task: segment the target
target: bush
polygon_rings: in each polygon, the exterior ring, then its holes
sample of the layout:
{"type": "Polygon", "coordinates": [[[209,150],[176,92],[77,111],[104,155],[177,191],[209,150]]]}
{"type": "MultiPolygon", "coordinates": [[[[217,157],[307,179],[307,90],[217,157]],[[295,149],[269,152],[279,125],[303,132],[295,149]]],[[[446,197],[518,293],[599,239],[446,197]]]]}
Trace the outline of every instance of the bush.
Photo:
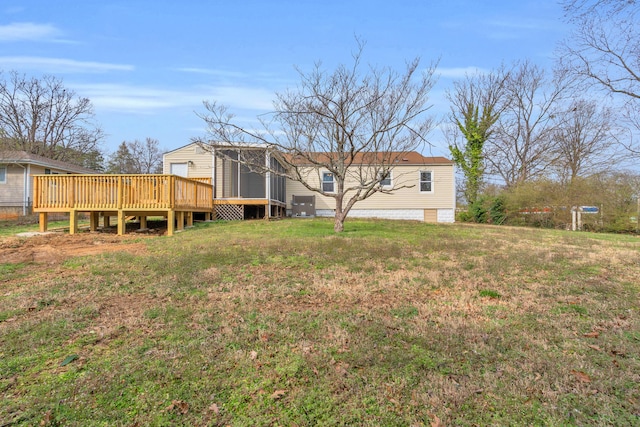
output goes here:
{"type": "Polygon", "coordinates": [[[506,201],[503,196],[480,196],[476,201],[469,206],[468,211],[459,213],[458,219],[463,222],[469,222],[495,224],[503,224],[507,216],[506,201]]]}

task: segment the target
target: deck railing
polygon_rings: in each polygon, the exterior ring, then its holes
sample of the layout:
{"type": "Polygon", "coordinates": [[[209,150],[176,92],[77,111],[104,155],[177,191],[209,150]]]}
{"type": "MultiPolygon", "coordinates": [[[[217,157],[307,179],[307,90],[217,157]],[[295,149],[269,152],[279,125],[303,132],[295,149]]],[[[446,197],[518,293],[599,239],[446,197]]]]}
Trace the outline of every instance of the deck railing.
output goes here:
{"type": "Polygon", "coordinates": [[[213,187],[209,184],[173,175],[34,175],[34,210],[118,210],[211,210],[213,206],[213,187]]]}

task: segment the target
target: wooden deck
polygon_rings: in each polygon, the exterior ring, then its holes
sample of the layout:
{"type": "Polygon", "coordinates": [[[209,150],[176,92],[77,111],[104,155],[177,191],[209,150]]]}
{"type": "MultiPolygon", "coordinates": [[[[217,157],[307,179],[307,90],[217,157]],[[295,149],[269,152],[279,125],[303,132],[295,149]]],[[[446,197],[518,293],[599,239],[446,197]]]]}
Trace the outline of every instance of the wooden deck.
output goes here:
{"type": "Polygon", "coordinates": [[[104,225],[109,227],[109,217],[116,216],[118,235],[124,234],[126,218],[131,216],[140,217],[140,228],[146,228],[146,216],[165,216],[167,220],[167,234],[172,236],[176,228],[183,229],[186,221],[188,225],[192,225],[194,212],[203,212],[210,218],[214,211],[213,198],[213,189],[210,182],[204,182],[171,175],[34,175],[33,211],[39,213],[40,231],[47,231],[47,213],[64,212],[70,214],[70,234],[77,233],[78,213],[85,212],[90,214],[90,230],[97,229],[101,215],[104,219],[104,225]]]}

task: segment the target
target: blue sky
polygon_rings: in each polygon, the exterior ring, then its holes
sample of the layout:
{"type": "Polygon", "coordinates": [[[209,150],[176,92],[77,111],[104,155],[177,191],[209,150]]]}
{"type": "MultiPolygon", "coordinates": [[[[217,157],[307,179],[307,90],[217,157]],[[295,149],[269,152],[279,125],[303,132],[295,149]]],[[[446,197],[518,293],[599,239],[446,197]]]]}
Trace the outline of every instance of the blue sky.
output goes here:
{"type": "MultiPolygon", "coordinates": [[[[269,111],[275,93],[296,85],[299,77],[294,67],[308,72],[318,60],[329,70],[341,63],[349,63],[356,36],[367,42],[363,59],[368,63],[402,70],[407,60],[420,56],[424,65],[439,59],[439,80],[431,95],[434,116],[443,116],[449,109],[443,93],[455,79],[474,69],[486,70],[524,58],[550,69],[557,43],[568,33],[557,0],[419,0],[384,2],[373,0],[298,0],[250,1],[84,0],[3,0],[0,6],[0,71],[16,70],[31,76],[51,74],[62,78],[65,86],[90,99],[95,107],[96,118],[107,135],[103,148],[112,153],[123,140],[154,138],[167,150],[187,144],[191,137],[204,135],[204,122],[194,113],[203,111],[202,103],[205,99],[226,104],[248,127],[258,114],[269,111]]],[[[434,145],[426,154],[448,156],[448,151],[437,129],[429,137],[434,145]]]]}

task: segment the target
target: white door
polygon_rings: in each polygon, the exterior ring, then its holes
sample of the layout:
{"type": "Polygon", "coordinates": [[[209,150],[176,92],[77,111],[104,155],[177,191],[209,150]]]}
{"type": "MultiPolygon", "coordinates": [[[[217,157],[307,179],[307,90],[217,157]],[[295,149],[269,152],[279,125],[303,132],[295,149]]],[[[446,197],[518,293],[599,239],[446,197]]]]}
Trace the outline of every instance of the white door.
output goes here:
{"type": "Polygon", "coordinates": [[[170,166],[170,174],[176,175],[178,176],[185,177],[185,179],[188,175],[188,164],[186,163],[171,163],[170,166]]]}

